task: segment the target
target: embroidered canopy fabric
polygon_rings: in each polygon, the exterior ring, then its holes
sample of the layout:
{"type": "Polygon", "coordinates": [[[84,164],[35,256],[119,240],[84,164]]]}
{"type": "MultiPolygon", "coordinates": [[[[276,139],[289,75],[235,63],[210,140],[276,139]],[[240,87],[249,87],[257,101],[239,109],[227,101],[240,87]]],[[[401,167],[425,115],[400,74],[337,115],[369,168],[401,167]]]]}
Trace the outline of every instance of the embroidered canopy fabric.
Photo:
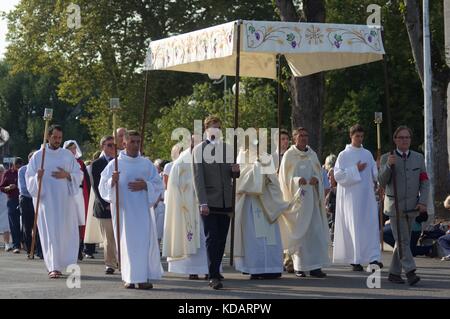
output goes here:
{"type": "Polygon", "coordinates": [[[236,69],[237,39],[237,24],[241,21],[241,37],[240,76],[257,77],[276,79],[276,59],[278,54],[284,55],[292,71],[295,76],[304,76],[323,71],[342,68],[381,60],[384,52],[381,36],[380,26],[333,24],[262,21],[250,21],[245,20],[231,22],[216,26],[151,42],[146,57],[145,70],[168,70],[234,76],[236,69]]]}

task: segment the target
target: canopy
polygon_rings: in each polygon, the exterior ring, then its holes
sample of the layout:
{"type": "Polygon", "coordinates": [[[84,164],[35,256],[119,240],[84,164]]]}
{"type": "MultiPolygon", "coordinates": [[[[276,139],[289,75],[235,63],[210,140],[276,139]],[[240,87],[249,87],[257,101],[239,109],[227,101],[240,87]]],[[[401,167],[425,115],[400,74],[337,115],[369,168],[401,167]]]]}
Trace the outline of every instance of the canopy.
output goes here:
{"type": "Polygon", "coordinates": [[[304,76],[323,71],[348,67],[381,60],[384,53],[380,26],[312,23],[282,22],[276,21],[255,21],[239,20],[204,29],[151,42],[146,57],[145,70],[166,70],[235,76],[236,70],[237,40],[237,23],[242,23],[241,31],[240,56],[240,76],[257,77],[276,79],[276,65],[277,55],[284,55],[291,69],[294,76],[304,76]]]}

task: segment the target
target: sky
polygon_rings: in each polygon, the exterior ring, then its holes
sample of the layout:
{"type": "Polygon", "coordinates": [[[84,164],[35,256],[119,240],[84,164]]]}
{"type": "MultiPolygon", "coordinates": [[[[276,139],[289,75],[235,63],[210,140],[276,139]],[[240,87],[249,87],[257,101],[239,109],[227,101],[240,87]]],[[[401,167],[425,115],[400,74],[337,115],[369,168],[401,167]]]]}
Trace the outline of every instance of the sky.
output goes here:
{"type": "MultiPolygon", "coordinates": [[[[5,20],[1,18],[0,23],[0,59],[3,59],[7,44],[6,42],[7,24],[5,20]]],[[[16,6],[20,1],[21,0],[0,0],[0,11],[3,11],[8,12],[16,6]]]]}

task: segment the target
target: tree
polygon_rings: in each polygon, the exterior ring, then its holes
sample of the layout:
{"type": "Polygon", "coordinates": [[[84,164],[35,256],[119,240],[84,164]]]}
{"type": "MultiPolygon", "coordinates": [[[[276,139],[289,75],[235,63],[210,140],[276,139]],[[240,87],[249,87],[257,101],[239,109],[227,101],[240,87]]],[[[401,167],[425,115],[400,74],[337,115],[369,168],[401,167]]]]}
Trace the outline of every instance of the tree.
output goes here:
{"type": "MultiPolygon", "coordinates": [[[[325,83],[324,78],[324,73],[322,72],[299,78],[291,77],[289,81],[289,90],[291,98],[292,108],[292,127],[304,127],[309,131],[310,135],[309,143],[316,152],[320,155],[322,152],[322,126],[324,110],[325,83]]],[[[302,19],[298,14],[295,6],[293,0],[275,0],[282,21],[299,22],[297,21],[318,22],[325,23],[325,6],[323,0],[306,0],[302,1],[303,5],[302,19]]]]}
{"type": "MultiPolygon", "coordinates": [[[[200,120],[200,130],[205,117],[211,114],[215,114],[221,118],[223,129],[228,128],[233,128],[234,118],[234,95],[228,92],[223,98],[210,83],[204,83],[202,84],[195,84],[193,93],[189,96],[181,97],[175,101],[174,105],[165,108],[161,111],[163,115],[156,122],[156,133],[151,146],[152,152],[152,156],[168,159],[170,158],[170,149],[177,141],[172,140],[172,132],[178,128],[185,128],[194,134],[194,120],[200,120]]],[[[267,128],[270,139],[270,129],[276,127],[275,96],[275,90],[271,81],[259,79],[243,78],[240,85],[245,88],[245,93],[240,96],[239,110],[240,114],[239,127],[245,130],[250,127],[259,128],[267,128]]],[[[225,129],[222,134],[226,134],[225,129]]]]}
{"type": "MultiPolygon", "coordinates": [[[[440,1],[431,1],[430,4],[432,6],[430,12],[434,13],[434,18],[431,19],[431,42],[432,94],[433,132],[434,153],[433,156],[435,160],[433,169],[435,181],[435,198],[438,202],[442,202],[445,198],[449,190],[448,181],[449,163],[448,165],[447,135],[447,90],[450,79],[450,70],[445,61],[445,53],[443,37],[443,3],[440,1]]],[[[402,10],[416,67],[422,86],[424,85],[423,48],[423,39],[420,3],[419,1],[404,0],[402,10]]]]}

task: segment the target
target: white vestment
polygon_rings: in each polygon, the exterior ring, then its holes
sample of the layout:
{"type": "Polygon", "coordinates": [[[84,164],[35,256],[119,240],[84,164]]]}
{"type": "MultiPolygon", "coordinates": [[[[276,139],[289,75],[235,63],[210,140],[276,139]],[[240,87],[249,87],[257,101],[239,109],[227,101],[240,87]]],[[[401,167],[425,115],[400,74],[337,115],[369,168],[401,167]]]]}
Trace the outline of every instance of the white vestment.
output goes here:
{"type": "Polygon", "coordinates": [[[316,154],[309,146],[306,152],[300,150],[295,146],[291,146],[284,155],[281,163],[279,175],[280,183],[284,199],[289,202],[294,201],[293,205],[289,212],[282,215],[280,219],[280,227],[282,231],[282,236],[284,248],[292,254],[295,271],[309,271],[321,268],[329,264],[328,248],[329,244],[329,232],[327,218],[324,203],[324,194],[322,180],[322,170],[316,154]],[[313,176],[318,180],[318,184],[309,186],[309,181],[313,176]],[[299,181],[302,176],[308,183],[307,185],[299,186],[299,181]]]}
{"type": "MultiPolygon", "coordinates": [[[[254,157],[247,154],[255,154],[249,150],[239,153],[237,161],[240,166],[240,176],[237,180],[237,196],[235,222],[235,268],[239,271],[251,274],[283,273],[283,251],[278,218],[290,205],[282,200],[282,194],[276,174],[263,174],[263,164],[254,157]]],[[[270,160],[267,165],[274,165],[270,160]]],[[[267,154],[266,159],[272,159],[267,154]]]]}
{"type": "Polygon", "coordinates": [[[198,202],[195,193],[193,181],[192,160],[191,150],[188,149],[181,153],[178,159],[174,161],[171,170],[166,193],[166,207],[164,227],[163,248],[163,256],[167,256],[168,266],[169,272],[188,274],[208,274],[208,269],[207,256],[203,226],[203,222],[200,216],[198,202]]]}
{"type": "MultiPolygon", "coordinates": [[[[119,181],[119,220],[120,228],[121,270],[122,280],[128,283],[144,283],[151,279],[160,279],[163,272],[161,264],[154,216],[150,212],[150,208],[156,201],[159,195],[163,190],[163,185],[153,164],[146,158],[139,156],[134,158],[126,155],[125,151],[121,151],[118,157],[118,165],[120,174],[119,181]],[[142,178],[147,184],[147,190],[133,192],[128,189],[128,183],[135,181],[142,178]]],[[[115,230],[117,225],[116,214],[116,189],[112,185],[112,175],[114,171],[114,159],[102,171],[99,186],[99,191],[102,198],[111,204],[112,223],[115,230]]],[[[118,233],[114,231],[114,236],[118,233]]]]}
{"type": "Polygon", "coordinates": [[[334,170],[334,176],[338,185],[337,188],[333,259],[333,263],[360,264],[367,264],[373,261],[380,261],[381,256],[379,236],[379,226],[376,200],[375,196],[374,183],[377,179],[377,167],[372,155],[368,150],[347,145],[344,151],[339,154],[334,170]],[[366,168],[360,172],[356,166],[359,161],[367,164],[366,168]]]}
{"type": "MultiPolygon", "coordinates": [[[[45,263],[48,271],[65,271],[67,266],[72,264],[76,264],[78,255],[79,245],[79,233],[75,199],[76,194],[81,191],[79,186],[83,177],[80,167],[72,153],[69,150],[60,148],[56,150],[52,150],[46,146],[46,150],[39,207],[38,216],[38,226],[40,239],[45,263]],[[71,181],[67,179],[57,179],[51,176],[52,172],[57,172],[59,167],[70,173],[71,181]]],[[[36,205],[38,190],[38,184],[37,171],[41,168],[42,149],[34,153],[27,168],[26,175],[26,180],[27,188],[34,201],[34,205],[36,205]]]]}

